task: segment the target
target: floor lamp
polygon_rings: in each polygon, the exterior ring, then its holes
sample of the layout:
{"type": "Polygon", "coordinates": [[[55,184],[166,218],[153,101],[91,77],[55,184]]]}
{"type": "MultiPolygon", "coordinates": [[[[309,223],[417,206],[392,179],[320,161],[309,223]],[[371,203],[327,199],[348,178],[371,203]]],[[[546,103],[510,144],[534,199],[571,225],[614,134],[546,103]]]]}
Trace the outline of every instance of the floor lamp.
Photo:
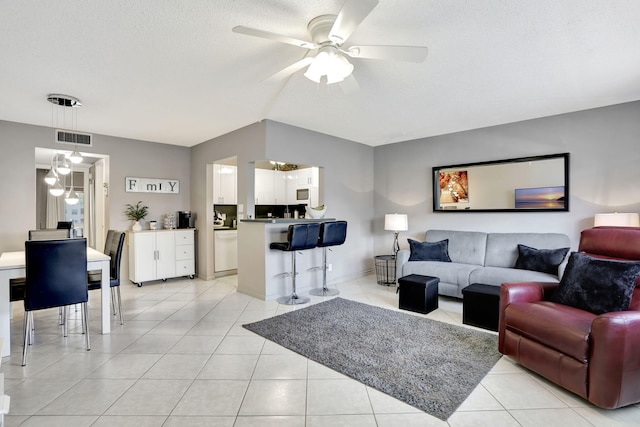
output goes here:
{"type": "Polygon", "coordinates": [[[399,231],[408,231],[408,219],[406,214],[399,214],[385,214],[385,230],[392,231],[394,232],[394,241],[392,251],[393,256],[395,257],[399,249],[398,237],[399,231]]]}

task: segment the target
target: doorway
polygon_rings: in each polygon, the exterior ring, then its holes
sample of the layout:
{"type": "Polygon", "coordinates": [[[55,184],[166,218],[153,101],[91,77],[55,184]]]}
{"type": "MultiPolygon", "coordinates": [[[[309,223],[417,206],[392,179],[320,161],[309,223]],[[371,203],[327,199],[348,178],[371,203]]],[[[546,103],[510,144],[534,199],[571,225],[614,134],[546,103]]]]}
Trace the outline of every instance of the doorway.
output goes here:
{"type": "Polygon", "coordinates": [[[49,192],[50,186],[43,180],[55,164],[54,160],[57,156],[70,154],[70,151],[39,148],[35,148],[36,181],[36,228],[57,228],[59,222],[71,222],[73,237],[86,237],[88,246],[101,251],[104,247],[106,232],[108,228],[108,186],[109,156],[90,153],[81,153],[83,157],[82,162],[72,166],[73,171],[66,175],[58,175],[65,192],[62,196],[54,196],[49,192]],[[72,187],[78,196],[78,204],[65,204],[65,195],[72,187]]]}

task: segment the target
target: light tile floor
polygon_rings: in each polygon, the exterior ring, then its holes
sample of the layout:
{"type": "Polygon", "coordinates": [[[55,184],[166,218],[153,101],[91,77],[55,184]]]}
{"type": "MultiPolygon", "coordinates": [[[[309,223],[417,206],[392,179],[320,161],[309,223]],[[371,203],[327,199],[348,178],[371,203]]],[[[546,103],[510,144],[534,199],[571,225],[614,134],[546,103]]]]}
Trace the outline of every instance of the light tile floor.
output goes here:
{"type": "MultiPolygon", "coordinates": [[[[236,292],[236,275],[210,281],[178,279],[147,284],[140,288],[130,284],[122,285],[125,323],[123,327],[114,319],[110,335],[99,335],[99,297],[92,297],[92,351],[85,351],[79,330],[78,313],[71,313],[69,338],[62,338],[55,309],[36,313],[36,343],[29,349],[27,367],[21,367],[23,306],[15,304],[11,338],[12,356],[2,361],[6,393],[11,396],[11,410],[5,421],[6,426],[155,426],[315,427],[460,426],[615,426],[640,425],[640,404],[613,411],[600,410],[504,358],[500,360],[471,395],[448,420],[444,422],[262,338],[242,328],[242,324],[263,319],[294,309],[272,301],[264,302],[236,292]]],[[[338,285],[341,297],[397,310],[396,288],[377,285],[374,276],[338,285]]],[[[460,300],[440,298],[439,308],[426,317],[461,325],[462,309],[460,300]]],[[[325,299],[312,296],[312,304],[325,299]]]]}

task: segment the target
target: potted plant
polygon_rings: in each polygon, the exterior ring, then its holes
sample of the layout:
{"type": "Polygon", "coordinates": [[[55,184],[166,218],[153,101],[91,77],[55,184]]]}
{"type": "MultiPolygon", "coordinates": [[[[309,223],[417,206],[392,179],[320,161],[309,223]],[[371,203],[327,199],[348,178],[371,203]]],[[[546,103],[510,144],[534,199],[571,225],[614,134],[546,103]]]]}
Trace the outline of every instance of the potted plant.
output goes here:
{"type": "Polygon", "coordinates": [[[139,221],[143,219],[147,216],[148,212],[148,208],[145,204],[144,206],[140,200],[135,205],[129,204],[126,205],[125,216],[130,220],[134,221],[132,228],[133,231],[140,231],[142,228],[139,221]]]}

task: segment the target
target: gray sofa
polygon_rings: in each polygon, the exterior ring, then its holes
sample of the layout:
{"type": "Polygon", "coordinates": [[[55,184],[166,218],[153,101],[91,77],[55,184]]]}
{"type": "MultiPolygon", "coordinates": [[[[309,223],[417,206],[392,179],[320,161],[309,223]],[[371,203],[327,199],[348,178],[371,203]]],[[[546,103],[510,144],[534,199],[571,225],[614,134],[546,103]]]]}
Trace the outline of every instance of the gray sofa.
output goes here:
{"type": "Polygon", "coordinates": [[[448,239],[448,253],[452,262],[426,261],[409,261],[410,253],[408,249],[400,250],[397,255],[396,273],[398,278],[411,274],[417,274],[440,277],[439,294],[453,297],[462,298],[462,289],[473,283],[480,283],[498,286],[505,282],[532,281],[558,282],[564,270],[568,255],[560,266],[558,275],[514,268],[518,255],[518,244],[522,244],[538,249],[553,249],[571,247],[568,236],[557,233],[493,233],[441,230],[427,230],[425,242],[435,242],[448,239]]]}

